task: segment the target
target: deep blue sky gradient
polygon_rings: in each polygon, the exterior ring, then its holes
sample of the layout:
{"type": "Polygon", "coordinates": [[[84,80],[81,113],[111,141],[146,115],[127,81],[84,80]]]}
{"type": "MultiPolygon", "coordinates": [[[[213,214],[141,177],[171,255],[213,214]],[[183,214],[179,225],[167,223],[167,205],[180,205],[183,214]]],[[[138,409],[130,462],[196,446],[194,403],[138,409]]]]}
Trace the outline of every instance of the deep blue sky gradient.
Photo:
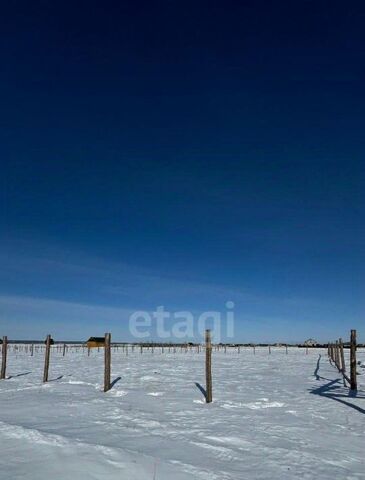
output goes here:
{"type": "Polygon", "coordinates": [[[49,331],[59,338],[78,339],[112,330],[116,340],[128,339],[128,315],[136,309],[154,310],[160,304],[173,311],[189,310],[197,314],[206,310],[224,310],[227,299],[235,301],[236,341],[299,341],[311,336],[324,341],[341,335],[347,339],[349,328],[356,328],[365,342],[364,307],[365,268],[364,244],[365,138],[364,134],[365,8],[361,2],[318,1],[278,2],[11,2],[1,5],[0,28],[1,111],[0,138],[1,180],[0,252],[0,331],[14,338],[41,338],[49,331]]]}

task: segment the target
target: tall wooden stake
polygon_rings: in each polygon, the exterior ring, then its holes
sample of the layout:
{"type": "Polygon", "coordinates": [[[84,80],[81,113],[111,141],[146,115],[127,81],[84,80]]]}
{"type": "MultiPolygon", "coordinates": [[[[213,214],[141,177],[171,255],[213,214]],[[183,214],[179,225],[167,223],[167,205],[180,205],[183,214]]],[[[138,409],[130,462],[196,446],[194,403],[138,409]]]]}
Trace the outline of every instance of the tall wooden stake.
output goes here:
{"type": "Polygon", "coordinates": [[[104,392],[106,392],[111,389],[110,388],[111,368],[111,334],[109,333],[105,333],[105,345],[104,358],[105,362],[104,367],[104,392]]]}
{"type": "Polygon", "coordinates": [[[206,403],[211,403],[212,401],[212,374],[211,370],[212,366],[211,361],[212,348],[211,341],[211,334],[210,330],[206,330],[206,339],[205,337],[206,343],[206,403]]]}
{"type": "Polygon", "coordinates": [[[341,371],[340,360],[339,348],[339,344],[338,340],[336,340],[335,345],[335,362],[337,367],[339,371],[341,371]]]}
{"type": "Polygon", "coordinates": [[[49,365],[50,355],[51,337],[52,336],[48,334],[46,338],[46,344],[45,357],[44,372],[43,377],[43,381],[45,384],[48,380],[49,365]]]}
{"type": "Polygon", "coordinates": [[[344,351],[342,338],[340,338],[339,341],[340,358],[341,364],[341,369],[342,373],[345,373],[346,371],[345,360],[344,355],[344,351]]]}
{"type": "Polygon", "coordinates": [[[5,379],[6,377],[6,371],[7,353],[7,336],[4,336],[3,338],[2,349],[2,361],[1,368],[0,379],[5,379]]]}
{"type": "Polygon", "coordinates": [[[350,375],[350,379],[351,381],[350,386],[351,390],[357,390],[357,384],[356,363],[356,330],[351,330],[350,347],[350,368],[351,366],[350,375]]]}

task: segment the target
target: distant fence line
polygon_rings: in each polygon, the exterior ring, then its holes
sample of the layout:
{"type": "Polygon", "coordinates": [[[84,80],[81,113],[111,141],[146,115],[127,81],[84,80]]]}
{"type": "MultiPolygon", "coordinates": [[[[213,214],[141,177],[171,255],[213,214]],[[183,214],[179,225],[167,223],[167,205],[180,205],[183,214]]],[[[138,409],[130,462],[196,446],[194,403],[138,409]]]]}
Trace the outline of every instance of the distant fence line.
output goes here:
{"type": "Polygon", "coordinates": [[[6,373],[7,353],[10,348],[15,353],[23,351],[31,356],[35,353],[44,353],[44,360],[43,383],[48,382],[51,352],[62,353],[63,358],[69,352],[86,352],[89,357],[92,349],[99,351],[102,347],[104,351],[104,393],[112,389],[111,374],[111,352],[120,352],[127,354],[136,352],[142,355],[145,351],[154,354],[156,348],[160,348],[160,353],[181,353],[194,352],[198,353],[205,352],[205,370],[206,388],[204,392],[206,403],[211,403],[213,398],[212,377],[212,351],[241,353],[241,348],[250,349],[255,356],[257,348],[266,348],[270,356],[273,348],[285,348],[285,353],[288,354],[288,348],[305,348],[305,353],[309,354],[309,349],[320,348],[327,348],[328,357],[349,384],[351,390],[357,390],[356,355],[356,349],[363,346],[356,343],[356,330],[351,330],[350,341],[346,344],[340,339],[334,342],[318,345],[261,344],[212,344],[210,330],[206,330],[205,345],[194,343],[177,344],[171,343],[111,343],[111,333],[106,333],[104,337],[97,338],[92,347],[90,343],[75,343],[55,342],[48,334],[44,342],[32,342],[20,344],[10,340],[4,335],[1,344],[1,364],[0,379],[6,379],[6,373]],[[344,352],[345,347],[350,349],[350,376],[347,375],[344,352]],[[96,342],[100,340],[100,345],[96,342]]]}
{"type": "MultiPolygon", "coordinates": [[[[243,348],[254,347],[267,347],[276,348],[281,347],[314,349],[317,348],[328,348],[329,343],[318,343],[311,345],[303,343],[255,343],[249,342],[251,343],[218,343],[214,344],[214,349],[220,349],[225,347],[230,348],[245,347],[243,348]]],[[[119,346],[117,347],[130,346],[138,347],[142,346],[143,348],[148,347],[174,347],[178,348],[185,347],[195,347],[204,345],[204,342],[181,342],[177,343],[173,342],[111,342],[112,347],[119,346]]],[[[41,346],[45,344],[45,340],[14,340],[8,339],[8,345],[28,345],[41,346]]],[[[62,346],[65,344],[71,347],[77,347],[86,346],[87,341],[78,341],[54,340],[52,344],[62,346]]],[[[350,342],[344,342],[343,346],[346,349],[350,348],[350,342]]],[[[365,343],[359,343],[356,345],[360,348],[365,348],[365,343]]],[[[0,346],[1,344],[1,338],[0,340],[0,346]]]]}

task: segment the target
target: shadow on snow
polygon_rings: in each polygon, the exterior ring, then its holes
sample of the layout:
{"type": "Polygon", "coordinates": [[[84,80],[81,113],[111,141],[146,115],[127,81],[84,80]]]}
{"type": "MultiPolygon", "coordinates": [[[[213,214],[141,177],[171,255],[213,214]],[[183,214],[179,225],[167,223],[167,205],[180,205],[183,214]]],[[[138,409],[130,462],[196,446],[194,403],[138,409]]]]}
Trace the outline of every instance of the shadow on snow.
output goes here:
{"type": "Polygon", "coordinates": [[[352,391],[347,388],[344,388],[341,384],[343,378],[337,378],[333,380],[330,380],[319,375],[320,364],[321,358],[320,354],[316,366],[314,373],[316,380],[324,380],[329,382],[319,387],[311,390],[310,391],[311,394],[317,395],[331,399],[351,408],[352,408],[360,413],[365,414],[365,409],[362,408],[350,402],[343,400],[343,398],[350,398],[365,399],[365,396],[359,395],[359,391],[352,391]]]}

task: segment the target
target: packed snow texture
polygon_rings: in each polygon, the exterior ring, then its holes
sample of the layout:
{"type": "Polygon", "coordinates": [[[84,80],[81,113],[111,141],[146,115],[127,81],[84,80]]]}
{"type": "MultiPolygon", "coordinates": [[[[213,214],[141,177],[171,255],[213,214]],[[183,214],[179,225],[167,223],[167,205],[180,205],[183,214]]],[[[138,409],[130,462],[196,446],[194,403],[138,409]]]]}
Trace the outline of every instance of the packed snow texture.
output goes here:
{"type": "MultiPolygon", "coordinates": [[[[205,385],[205,355],[203,351],[167,350],[158,348],[140,353],[140,348],[112,351],[112,390],[103,393],[103,351],[92,350],[89,357],[86,349],[70,349],[64,358],[58,348],[52,347],[49,382],[42,385],[44,352],[40,350],[31,353],[9,346],[7,379],[0,382],[0,478],[6,480],[26,479],[33,480],[53,479],[102,480],[175,480],[310,479],[365,479],[365,369],[359,364],[359,390],[356,397],[350,395],[336,368],[328,362],[326,350],[289,348],[287,355],[284,348],[256,348],[255,355],[252,348],[213,351],[213,404],[205,404],[202,389],[205,385]]],[[[362,349],[358,354],[358,360],[365,362],[365,353],[362,349]]]]}

